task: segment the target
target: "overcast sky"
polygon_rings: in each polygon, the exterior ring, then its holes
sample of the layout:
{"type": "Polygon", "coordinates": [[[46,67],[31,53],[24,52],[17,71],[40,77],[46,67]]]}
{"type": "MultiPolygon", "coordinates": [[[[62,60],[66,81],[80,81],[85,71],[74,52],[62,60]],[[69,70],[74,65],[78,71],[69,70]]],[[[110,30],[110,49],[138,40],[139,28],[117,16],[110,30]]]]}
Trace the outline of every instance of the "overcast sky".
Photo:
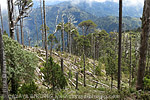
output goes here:
{"type": "MultiPolygon", "coordinates": [[[[124,5],[131,6],[136,5],[143,6],[144,2],[144,0],[123,0],[124,5]]],[[[78,3],[82,1],[87,1],[85,2],[91,3],[93,1],[103,2],[108,1],[119,2],[119,0],[57,0],[58,1],[72,1],[72,2],[77,4],[78,3]]],[[[0,2],[2,9],[6,9],[7,7],[7,0],[0,0],[0,2]]],[[[46,0],[44,1],[52,2],[57,1],[55,0],[46,0]]],[[[33,0],[36,2],[37,1],[41,1],[39,0],[33,0]]]]}

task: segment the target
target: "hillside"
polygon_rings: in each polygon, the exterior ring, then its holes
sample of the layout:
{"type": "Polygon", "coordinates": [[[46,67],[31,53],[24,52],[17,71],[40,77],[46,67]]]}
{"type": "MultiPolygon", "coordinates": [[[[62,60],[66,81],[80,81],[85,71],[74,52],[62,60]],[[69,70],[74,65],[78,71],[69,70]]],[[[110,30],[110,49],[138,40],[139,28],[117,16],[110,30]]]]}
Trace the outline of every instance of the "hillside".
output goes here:
{"type": "MultiPolygon", "coordinates": [[[[64,98],[68,98],[72,96],[76,96],[83,95],[88,96],[93,100],[95,100],[99,98],[100,97],[92,97],[92,95],[99,96],[103,96],[101,97],[105,99],[105,95],[106,97],[109,93],[109,98],[113,98],[110,96],[113,96],[113,93],[111,95],[111,79],[110,77],[106,75],[105,67],[104,63],[102,66],[98,66],[102,68],[102,75],[100,76],[95,75],[93,72],[93,63],[94,61],[92,59],[86,58],[86,87],[83,87],[83,76],[84,76],[82,71],[83,69],[82,62],[83,64],[81,56],[80,57],[66,53],[62,54],[62,57],[60,52],[53,51],[53,53],[52,57],[54,58],[54,62],[60,65],[61,67],[61,63],[60,59],[64,58],[64,74],[67,80],[67,83],[68,85],[65,90],[61,91],[56,91],[56,97],[64,98]],[[78,90],[76,90],[76,74],[78,71],[78,90]],[[107,93],[106,91],[107,89],[107,93]]],[[[35,81],[41,91],[48,88],[44,85],[43,84],[44,80],[43,75],[44,75],[41,71],[41,70],[43,66],[42,64],[45,62],[45,50],[43,50],[40,48],[30,47],[26,47],[25,50],[33,53],[36,54],[36,55],[39,60],[38,66],[36,69],[36,79],[35,81]]],[[[117,91],[117,82],[118,81],[114,80],[113,84],[113,92],[118,92],[117,91]]],[[[128,85],[129,84],[125,81],[127,80],[125,77],[122,81],[122,87],[127,87],[128,85]]],[[[96,61],[95,63],[97,67],[98,65],[98,61],[96,61]]],[[[77,97],[73,97],[71,100],[75,98],[77,97]]],[[[125,95],[124,98],[126,98],[125,95]]],[[[87,98],[86,96],[85,98],[87,98]]],[[[115,98],[117,98],[116,96],[115,98]]]]}
{"type": "MultiPolygon", "coordinates": [[[[118,16],[118,10],[115,9],[119,9],[114,5],[118,5],[117,4],[113,2],[112,4],[114,4],[111,6],[116,8],[112,8],[108,6],[105,5],[109,4],[110,6],[111,2],[105,2],[104,4],[102,3],[93,2],[92,6],[90,8],[89,4],[85,3],[82,2],[81,4],[77,5],[73,5],[69,2],[62,2],[54,5],[50,5],[46,7],[47,15],[46,13],[47,25],[50,29],[49,34],[53,32],[55,27],[55,23],[56,17],[58,13],[57,12],[59,9],[59,14],[58,23],[62,22],[61,21],[61,15],[65,13],[64,20],[66,24],[68,21],[68,17],[67,19],[68,14],[72,14],[77,22],[75,25],[76,26],[81,22],[85,20],[89,20],[89,19],[95,22],[98,26],[97,28],[103,30],[103,29],[107,31],[108,33],[112,31],[117,30],[118,32],[118,17],[114,17],[117,16],[118,16]],[[107,15],[105,14],[103,13],[107,13],[107,15]],[[96,15],[96,14],[100,14],[100,15],[96,15]],[[103,16],[100,16],[101,14],[103,16]],[[96,8],[99,7],[101,8],[96,8]],[[107,12],[108,11],[110,12],[107,12]]],[[[24,22],[24,26],[25,42],[27,45],[28,38],[27,40],[28,34],[27,36],[27,31],[30,31],[30,35],[32,42],[32,44],[34,44],[36,40],[34,37],[36,36],[36,31],[35,18],[37,22],[37,26],[39,33],[38,32],[40,40],[42,37],[40,32],[40,28],[42,24],[41,17],[41,12],[40,8],[33,8],[32,13],[31,11],[30,16],[29,18],[25,18],[24,22]]],[[[126,30],[132,30],[137,28],[141,26],[141,22],[139,18],[127,17],[123,17],[123,22],[125,26],[123,28],[126,30]]],[[[3,22],[5,26],[4,27],[7,32],[8,33],[9,33],[8,22],[7,18],[7,14],[4,14],[4,22],[3,22]]],[[[135,12],[130,12],[133,13],[132,16],[134,13],[138,14],[135,12]]],[[[77,29],[80,31],[80,28],[77,29]]],[[[37,2],[36,6],[38,4],[37,2]]],[[[125,11],[126,13],[126,10],[125,11]]]]}
{"type": "MultiPolygon", "coordinates": [[[[79,8],[80,9],[84,10],[84,11],[96,16],[100,17],[113,16],[118,16],[119,11],[119,7],[117,2],[107,1],[103,2],[99,2],[93,1],[91,2],[81,1],[78,3],[74,1],[75,2],[63,1],[59,1],[58,0],[51,2],[51,3],[47,1],[46,4],[48,5],[46,6],[51,5],[60,5],[65,4],[74,6],[79,8]]],[[[141,17],[143,9],[144,8],[140,5],[131,5],[133,6],[125,4],[124,3],[123,10],[123,16],[138,17],[138,18],[141,17]]],[[[35,1],[37,2],[34,2],[34,8],[40,7],[39,6],[39,2],[35,1]]]]}
{"type": "MultiPolygon", "coordinates": [[[[118,30],[118,17],[110,16],[104,17],[100,17],[93,15],[90,13],[83,10],[78,7],[72,5],[68,3],[62,3],[55,5],[47,6],[46,10],[47,12],[47,17],[46,15],[47,21],[47,25],[50,29],[50,33],[54,32],[55,24],[52,23],[55,23],[56,17],[58,13],[57,12],[59,9],[59,14],[58,23],[62,22],[61,21],[61,15],[65,13],[64,20],[66,24],[68,22],[68,18],[66,17],[70,14],[73,15],[77,23],[75,23],[75,27],[76,26],[81,22],[85,20],[89,20],[89,19],[93,21],[97,24],[99,29],[103,30],[103,29],[107,31],[108,33],[115,30],[118,30]]],[[[38,31],[40,31],[40,27],[42,24],[40,13],[40,8],[36,8],[38,9],[33,9],[33,10],[30,15],[32,17],[28,18],[32,20],[27,20],[25,23],[26,27],[25,30],[30,30],[30,32],[33,33],[29,36],[34,37],[36,36],[36,28],[34,22],[36,17],[38,29],[38,31]]],[[[132,30],[137,28],[141,26],[141,22],[139,18],[125,17],[123,17],[123,22],[125,26],[124,29],[127,30],[132,30]]],[[[80,31],[80,28],[77,29],[80,31]]],[[[35,41],[34,39],[31,40],[35,41]]],[[[41,39],[41,34],[40,37],[41,39]]]]}
{"type": "Polygon", "coordinates": [[[149,37],[150,25],[149,21],[150,15],[150,0],[133,0],[89,0],[40,0],[40,7],[38,0],[4,0],[8,2],[0,2],[0,4],[7,4],[8,15],[4,10],[4,5],[1,12],[1,5],[0,8],[0,82],[0,100],[150,100],[150,41],[149,37]],[[144,3],[143,15],[141,15],[143,3],[144,3]]]}

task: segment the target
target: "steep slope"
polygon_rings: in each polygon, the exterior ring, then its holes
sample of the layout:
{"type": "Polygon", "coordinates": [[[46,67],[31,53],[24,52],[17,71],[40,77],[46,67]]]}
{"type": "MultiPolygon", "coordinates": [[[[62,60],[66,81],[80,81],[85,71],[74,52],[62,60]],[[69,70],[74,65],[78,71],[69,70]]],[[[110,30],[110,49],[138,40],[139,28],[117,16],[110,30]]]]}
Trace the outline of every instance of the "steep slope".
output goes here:
{"type": "MultiPolygon", "coordinates": [[[[67,53],[64,53],[61,57],[61,52],[57,52],[53,51],[53,55],[52,56],[54,60],[54,62],[60,65],[60,58],[62,57],[64,60],[64,74],[67,80],[68,85],[64,91],[63,89],[63,94],[58,94],[62,92],[60,90],[56,92],[56,95],[64,96],[79,95],[107,95],[107,93],[108,92],[109,94],[110,88],[111,79],[110,77],[106,75],[105,69],[105,65],[99,66],[100,67],[102,68],[102,75],[100,76],[94,75],[93,72],[93,60],[88,58],[86,58],[86,87],[83,86],[83,75],[82,68],[83,70],[82,62],[82,58],[74,55],[71,55],[67,53]],[[76,72],[78,72],[78,86],[79,90],[77,90],[75,89],[76,85],[76,72]],[[69,74],[71,75],[69,78],[69,74]],[[105,90],[107,90],[107,91],[106,93],[105,90]]],[[[45,89],[48,87],[46,87],[42,84],[44,81],[43,74],[40,70],[42,66],[43,68],[43,62],[45,62],[45,50],[42,50],[41,48],[29,47],[28,47],[24,49],[28,51],[29,51],[36,54],[36,55],[39,59],[39,67],[36,68],[36,79],[35,81],[37,85],[38,83],[38,87],[42,89],[42,88],[45,89]]],[[[117,91],[117,81],[114,80],[113,91],[117,91]]],[[[123,85],[121,86],[126,86],[129,84],[123,81],[123,85]]],[[[98,65],[98,63],[97,60],[95,63],[97,67],[98,65]]],[[[109,95],[111,95],[110,93],[109,95]]]]}
{"type": "MultiPolygon", "coordinates": [[[[119,26],[118,22],[119,24],[119,17],[109,16],[105,17],[101,17],[95,20],[95,22],[98,26],[98,28],[106,30],[108,32],[114,31],[114,30],[118,31],[119,26]]],[[[139,18],[125,17],[123,17],[123,30],[129,30],[136,29],[141,26],[141,22],[139,18]]]]}

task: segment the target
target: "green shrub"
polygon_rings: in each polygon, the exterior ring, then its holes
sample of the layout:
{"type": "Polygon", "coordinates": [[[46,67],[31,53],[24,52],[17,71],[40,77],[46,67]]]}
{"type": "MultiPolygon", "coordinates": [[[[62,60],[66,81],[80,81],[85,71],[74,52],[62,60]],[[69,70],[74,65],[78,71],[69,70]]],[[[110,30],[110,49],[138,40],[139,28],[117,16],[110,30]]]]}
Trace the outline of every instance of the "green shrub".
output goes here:
{"type": "Polygon", "coordinates": [[[95,73],[97,76],[101,76],[101,67],[100,66],[96,66],[95,73]]]}
{"type": "Polygon", "coordinates": [[[148,93],[145,93],[141,94],[141,95],[140,99],[145,100],[150,100],[150,94],[148,93]]]}
{"type": "Polygon", "coordinates": [[[55,88],[60,89],[66,88],[64,87],[67,86],[67,82],[65,77],[61,70],[61,68],[58,64],[54,63],[53,59],[51,56],[48,60],[48,64],[45,63],[44,67],[41,69],[41,71],[44,75],[43,79],[44,77],[44,82],[47,86],[51,85],[55,88]]]}
{"type": "Polygon", "coordinates": [[[1,97],[0,95],[0,100],[4,100],[2,95],[1,97]]]}
{"type": "Polygon", "coordinates": [[[38,91],[38,87],[33,80],[31,83],[24,83],[19,89],[19,93],[22,94],[28,94],[28,95],[37,93],[38,91]]]}
{"type": "Polygon", "coordinates": [[[136,94],[137,99],[140,100],[150,100],[150,96],[148,92],[141,91],[137,91],[136,94]]]}
{"type": "Polygon", "coordinates": [[[24,81],[26,83],[31,82],[33,79],[35,74],[34,72],[36,68],[38,63],[38,59],[37,59],[36,55],[23,49],[21,45],[15,40],[12,39],[5,35],[3,35],[4,47],[6,59],[7,71],[8,79],[10,79],[10,84],[7,85],[10,85],[11,90],[10,92],[14,94],[18,93],[17,92],[17,90],[19,86],[19,82],[24,81]],[[13,87],[13,88],[11,87],[12,85],[13,87]]]}
{"type": "Polygon", "coordinates": [[[136,89],[134,88],[129,88],[130,92],[131,93],[137,92],[136,91],[136,89]]]}
{"type": "Polygon", "coordinates": [[[147,77],[144,77],[144,90],[146,90],[150,91],[150,77],[149,76],[145,76],[147,77]]]}
{"type": "Polygon", "coordinates": [[[73,74],[72,71],[67,73],[69,77],[69,73],[70,74],[70,78],[72,78],[73,74]]]}
{"type": "Polygon", "coordinates": [[[101,87],[97,89],[100,91],[105,91],[106,89],[107,88],[101,87]]]}

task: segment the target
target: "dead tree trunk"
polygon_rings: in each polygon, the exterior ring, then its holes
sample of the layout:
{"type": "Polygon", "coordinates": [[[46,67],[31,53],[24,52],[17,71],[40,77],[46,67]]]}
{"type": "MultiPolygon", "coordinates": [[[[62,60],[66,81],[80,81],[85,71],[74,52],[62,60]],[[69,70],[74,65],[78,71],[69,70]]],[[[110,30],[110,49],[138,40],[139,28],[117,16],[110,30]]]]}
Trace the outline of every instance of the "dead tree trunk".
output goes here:
{"type": "Polygon", "coordinates": [[[113,73],[111,76],[111,91],[113,87],[113,73]]]}
{"type": "Polygon", "coordinates": [[[20,24],[21,36],[21,43],[24,47],[24,39],[23,26],[23,18],[20,19],[20,24]]]}
{"type": "Polygon", "coordinates": [[[44,46],[44,34],[43,21],[43,13],[41,12],[43,12],[42,8],[42,4],[41,0],[40,1],[41,14],[42,26],[42,49],[44,46]]]}
{"type": "Polygon", "coordinates": [[[0,61],[1,69],[2,83],[2,91],[4,98],[4,100],[9,100],[8,93],[8,88],[7,81],[7,77],[6,64],[5,55],[4,48],[3,37],[2,39],[1,28],[0,30],[0,61]]]}
{"type": "Polygon", "coordinates": [[[93,70],[95,76],[95,68],[96,70],[95,65],[95,37],[93,35],[94,40],[93,38],[94,44],[94,72],[93,70]]]}
{"type": "Polygon", "coordinates": [[[69,28],[69,43],[70,41],[69,46],[69,52],[71,55],[71,46],[72,42],[71,35],[71,19],[70,17],[69,28]]]}
{"type": "Polygon", "coordinates": [[[14,9],[13,0],[7,0],[8,6],[8,14],[9,24],[9,28],[10,36],[13,40],[14,38],[14,25],[13,12],[14,9]]]}
{"type": "Polygon", "coordinates": [[[76,88],[78,91],[78,72],[76,72],[76,88]]]}
{"type": "Polygon", "coordinates": [[[38,31],[37,24],[36,17],[33,19],[35,19],[34,23],[35,23],[36,30],[37,38],[37,46],[39,46],[38,37],[38,31]]]}
{"type": "MultiPolygon", "coordinates": [[[[83,43],[83,55],[84,67],[83,65],[84,69],[84,87],[86,87],[86,79],[85,66],[85,47],[83,43]]],[[[82,26],[83,36],[84,40],[85,40],[84,27],[85,26],[82,26]]]]}
{"type": "Polygon", "coordinates": [[[50,44],[50,55],[52,58],[52,54],[53,44],[53,38],[50,44]]]}
{"type": "Polygon", "coordinates": [[[19,30],[18,26],[16,26],[16,30],[17,38],[18,43],[20,43],[19,34],[19,30]]]}
{"type": "Polygon", "coordinates": [[[30,39],[31,41],[29,32],[28,30],[28,37],[29,47],[31,46],[30,43],[30,39]]]}
{"type": "Polygon", "coordinates": [[[0,6],[0,13],[1,21],[2,31],[2,35],[4,31],[3,20],[1,9],[1,4],[0,6]]]}
{"type": "Polygon", "coordinates": [[[63,58],[61,58],[61,69],[62,73],[64,73],[63,62],[63,58]]]}
{"type": "Polygon", "coordinates": [[[129,88],[131,85],[131,76],[132,64],[132,57],[131,53],[132,55],[132,50],[131,45],[132,47],[131,42],[131,34],[130,37],[130,63],[129,74],[130,72],[129,81],[129,88]]]}
{"type": "Polygon", "coordinates": [[[121,78],[121,47],[122,33],[122,0],[120,0],[119,3],[119,46],[118,50],[119,48],[118,57],[118,90],[120,90],[121,78]]]}
{"type": "Polygon", "coordinates": [[[45,0],[43,0],[43,5],[44,17],[44,24],[45,36],[45,44],[46,56],[46,62],[48,62],[48,54],[47,41],[47,35],[46,22],[46,17],[45,4],[45,0]]]}
{"type": "Polygon", "coordinates": [[[64,23],[63,14],[62,16],[62,24],[61,29],[62,41],[62,51],[63,53],[65,48],[64,37],[64,23]]]}
{"type": "Polygon", "coordinates": [[[142,89],[143,89],[143,80],[145,71],[146,61],[146,56],[148,43],[148,39],[150,32],[150,2],[149,0],[145,0],[144,5],[143,13],[142,22],[142,28],[141,41],[140,50],[139,65],[138,70],[137,81],[136,88],[137,90],[142,89]]]}

